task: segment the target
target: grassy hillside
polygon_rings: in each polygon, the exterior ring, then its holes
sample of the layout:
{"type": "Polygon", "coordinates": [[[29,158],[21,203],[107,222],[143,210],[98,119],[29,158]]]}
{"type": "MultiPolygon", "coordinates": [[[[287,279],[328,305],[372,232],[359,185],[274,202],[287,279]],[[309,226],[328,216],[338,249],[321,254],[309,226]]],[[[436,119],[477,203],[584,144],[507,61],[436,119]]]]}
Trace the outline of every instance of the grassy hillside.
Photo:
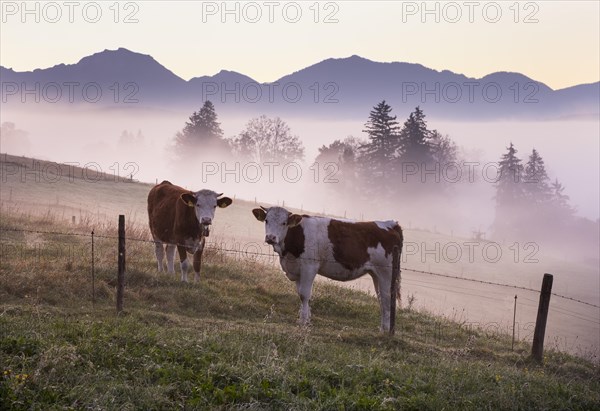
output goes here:
{"type": "MultiPolygon", "coordinates": [[[[141,242],[127,243],[128,265],[124,315],[116,316],[114,309],[116,267],[115,240],[111,238],[96,239],[96,301],[92,304],[88,237],[5,231],[20,226],[35,231],[68,231],[84,233],[92,228],[84,225],[68,226],[56,219],[3,213],[2,262],[0,269],[0,402],[0,409],[284,409],[415,409],[597,409],[600,405],[600,376],[598,367],[584,360],[555,352],[548,352],[540,366],[528,360],[530,345],[519,343],[512,352],[509,339],[407,309],[399,313],[399,331],[393,339],[377,332],[379,311],[376,300],[369,295],[320,282],[315,285],[312,326],[303,329],[296,325],[298,302],[293,286],[278,270],[248,259],[234,259],[214,251],[208,253],[201,283],[184,285],[175,278],[155,272],[151,247],[141,242]],[[42,247],[38,244],[62,244],[60,248],[42,247]]],[[[112,237],[115,227],[105,226],[101,233],[112,237]]]]}
{"type": "MultiPolygon", "coordinates": [[[[550,350],[541,365],[529,361],[530,344],[518,342],[512,351],[510,339],[489,328],[474,327],[459,316],[453,321],[406,308],[399,313],[397,336],[392,338],[378,333],[379,311],[375,297],[325,282],[315,283],[312,326],[303,329],[296,325],[298,302],[293,286],[274,265],[248,254],[207,250],[202,281],[197,284],[183,284],[175,277],[156,273],[151,243],[128,240],[125,313],[117,317],[114,309],[116,269],[116,214],[126,213],[128,238],[146,239],[145,200],[149,186],[103,176],[93,182],[80,178],[24,178],[3,169],[0,251],[0,409],[363,409],[592,409],[600,407],[600,376],[598,364],[550,350]],[[95,232],[95,289],[92,295],[90,239],[92,228],[95,232]],[[78,235],[46,234],[42,232],[64,232],[78,235]]],[[[249,224],[248,211],[254,204],[238,200],[218,217],[212,240],[232,250],[244,242],[261,246],[262,226],[249,224]]],[[[411,231],[410,237],[414,242],[435,240],[435,234],[411,231]]],[[[409,289],[424,280],[403,274],[409,289]]],[[[26,164],[33,160],[4,157],[4,161],[26,164]]],[[[452,284],[437,283],[443,288],[452,289],[452,284]]]]}
{"type": "MultiPolygon", "coordinates": [[[[537,250],[522,244],[493,244],[488,253],[492,258],[500,246],[501,259],[492,262],[483,252],[488,243],[482,240],[476,243],[472,257],[465,243],[473,244],[473,239],[454,237],[405,227],[405,246],[402,261],[402,291],[404,304],[411,299],[413,307],[491,332],[512,333],[514,295],[518,294],[516,336],[530,342],[537,311],[538,293],[437,277],[411,272],[408,268],[431,271],[462,277],[539,289],[543,274],[547,272],[554,275],[553,291],[596,304],[600,303],[600,278],[597,260],[588,261],[541,247],[537,250]],[[462,256],[457,261],[453,260],[458,245],[462,256]]],[[[0,158],[1,185],[0,190],[0,212],[4,215],[19,215],[25,224],[32,216],[58,222],[69,229],[90,230],[93,226],[98,233],[105,227],[113,230],[118,214],[125,214],[128,226],[127,237],[148,238],[146,200],[151,185],[109,175],[96,173],[93,169],[82,169],[39,160],[2,154],[0,158]],[[76,224],[70,224],[74,216],[76,224]]],[[[547,334],[547,346],[589,358],[598,358],[600,343],[600,314],[597,308],[554,297],[551,303],[547,334]]],[[[232,206],[217,211],[210,241],[230,251],[226,256],[238,259],[256,258],[250,252],[272,254],[272,249],[264,243],[264,228],[249,212],[256,204],[236,198],[232,206]]],[[[343,286],[373,293],[372,281],[368,276],[343,286]]],[[[26,241],[51,249],[53,244],[41,244],[33,234],[26,241]]],[[[266,262],[274,263],[276,259],[262,258],[266,262]]],[[[88,249],[79,251],[87,257],[88,249]]]]}

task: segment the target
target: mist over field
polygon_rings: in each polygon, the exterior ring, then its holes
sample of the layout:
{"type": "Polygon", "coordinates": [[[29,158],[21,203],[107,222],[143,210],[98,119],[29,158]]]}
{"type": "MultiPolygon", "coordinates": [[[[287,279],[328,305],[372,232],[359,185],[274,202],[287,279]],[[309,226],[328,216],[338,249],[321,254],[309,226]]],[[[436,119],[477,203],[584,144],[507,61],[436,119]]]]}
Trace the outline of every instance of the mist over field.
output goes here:
{"type": "MultiPolygon", "coordinates": [[[[393,218],[427,228],[469,234],[474,229],[485,229],[492,223],[494,186],[499,158],[511,141],[524,157],[535,147],[543,156],[551,179],[558,178],[564,184],[578,215],[594,220],[598,219],[599,201],[599,123],[589,120],[455,122],[428,117],[428,125],[455,140],[463,154],[462,162],[473,163],[460,173],[477,181],[456,184],[455,203],[451,211],[436,202],[411,198],[399,198],[398,203],[420,211],[414,215],[386,215],[386,210],[378,210],[376,202],[336,204],[335,198],[321,198],[329,185],[338,183],[336,167],[314,164],[319,147],[349,136],[365,138],[363,119],[335,121],[305,118],[284,118],[294,135],[298,135],[306,147],[305,160],[269,165],[248,166],[248,162],[211,154],[200,155],[181,164],[173,153],[174,135],[182,127],[190,113],[182,111],[170,113],[131,109],[122,111],[79,109],[75,111],[42,108],[34,113],[3,109],[3,121],[15,122],[15,127],[28,133],[22,138],[9,140],[4,136],[2,152],[61,162],[79,163],[110,174],[129,175],[140,181],[153,182],[168,179],[195,190],[205,187],[228,192],[240,198],[276,203],[284,201],[291,206],[323,212],[357,218],[393,218]],[[123,130],[144,135],[142,140],[130,143],[119,141],[123,130]]],[[[239,134],[248,120],[261,114],[257,112],[243,116],[219,116],[225,138],[239,134]]],[[[456,175],[454,170],[438,170],[438,178],[454,181],[456,175]]],[[[409,113],[394,112],[401,121],[409,113]]],[[[422,177],[426,179],[436,178],[435,173],[422,177]]]]}

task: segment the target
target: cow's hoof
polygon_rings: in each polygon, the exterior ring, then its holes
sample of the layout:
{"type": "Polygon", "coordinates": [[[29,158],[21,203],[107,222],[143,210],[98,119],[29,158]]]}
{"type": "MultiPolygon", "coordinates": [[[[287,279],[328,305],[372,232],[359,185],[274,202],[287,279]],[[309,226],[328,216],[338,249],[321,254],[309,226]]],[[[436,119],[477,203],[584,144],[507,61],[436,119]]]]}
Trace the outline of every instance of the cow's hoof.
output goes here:
{"type": "Polygon", "coordinates": [[[298,322],[298,326],[301,328],[308,328],[312,325],[311,324],[310,320],[299,320],[298,322]]]}

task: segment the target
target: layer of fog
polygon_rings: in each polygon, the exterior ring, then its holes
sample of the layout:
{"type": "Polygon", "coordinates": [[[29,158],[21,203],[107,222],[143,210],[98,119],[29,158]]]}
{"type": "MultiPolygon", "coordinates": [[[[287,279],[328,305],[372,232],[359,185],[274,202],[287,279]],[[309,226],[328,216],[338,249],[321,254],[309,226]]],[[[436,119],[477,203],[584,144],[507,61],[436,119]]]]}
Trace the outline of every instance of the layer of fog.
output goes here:
{"type": "MultiPolygon", "coordinates": [[[[351,135],[363,138],[364,121],[329,122],[298,118],[284,118],[294,134],[300,136],[306,148],[305,162],[296,164],[260,165],[261,178],[257,178],[257,168],[229,162],[226,166],[217,158],[200,158],[193,164],[179,165],[170,150],[175,132],[181,129],[190,113],[96,112],[66,112],[40,110],[32,113],[3,110],[2,122],[9,121],[28,133],[29,145],[2,140],[2,152],[31,156],[54,161],[80,163],[110,173],[129,175],[140,181],[153,182],[166,179],[194,190],[206,187],[227,192],[239,198],[254,199],[269,203],[283,203],[317,212],[345,214],[353,218],[391,218],[404,220],[403,216],[387,215],[375,211],[377,201],[370,201],[366,204],[336,204],[335,199],[321,197],[325,192],[315,190],[335,183],[336,169],[312,166],[320,146],[351,135]],[[119,138],[124,129],[134,134],[141,130],[144,139],[134,144],[119,144],[119,138]],[[302,175],[298,182],[298,170],[302,175]],[[314,179],[322,184],[314,185],[314,179]]],[[[460,231],[489,227],[493,218],[493,182],[495,167],[484,169],[486,164],[497,162],[511,140],[519,151],[518,155],[525,161],[534,146],[544,158],[551,179],[559,178],[580,215],[595,220],[599,214],[599,123],[586,121],[455,123],[428,118],[428,126],[448,135],[455,140],[474,164],[472,170],[485,183],[461,187],[455,191],[459,202],[453,211],[457,218],[449,225],[444,213],[440,213],[441,221],[419,221],[414,223],[426,227],[460,231]]],[[[219,118],[226,138],[238,134],[249,119],[223,115],[219,118]]],[[[424,214],[429,206],[418,201],[420,214],[424,214]]],[[[400,198],[400,203],[414,200],[400,198]]],[[[436,203],[431,208],[440,208],[436,203]]]]}

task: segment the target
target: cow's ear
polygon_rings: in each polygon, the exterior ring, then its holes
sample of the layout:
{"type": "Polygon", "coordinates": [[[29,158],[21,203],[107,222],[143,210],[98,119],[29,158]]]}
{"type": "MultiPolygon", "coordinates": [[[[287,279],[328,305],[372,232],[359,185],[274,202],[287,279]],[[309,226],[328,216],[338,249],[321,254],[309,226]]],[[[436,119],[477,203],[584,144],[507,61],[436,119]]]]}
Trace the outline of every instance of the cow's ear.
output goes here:
{"type": "Polygon", "coordinates": [[[187,206],[192,207],[196,204],[197,199],[196,198],[193,194],[189,193],[185,193],[181,194],[180,198],[187,206]]]}
{"type": "Polygon", "coordinates": [[[219,199],[218,198],[217,203],[218,207],[223,208],[225,208],[232,204],[232,199],[228,197],[224,197],[219,199]]]}
{"type": "Polygon", "coordinates": [[[295,214],[290,214],[288,218],[288,227],[293,227],[299,225],[303,217],[301,215],[295,214]]]}
{"type": "Polygon", "coordinates": [[[252,210],[252,212],[253,214],[258,221],[264,222],[266,218],[266,213],[263,209],[259,208],[256,208],[252,210]]]}

